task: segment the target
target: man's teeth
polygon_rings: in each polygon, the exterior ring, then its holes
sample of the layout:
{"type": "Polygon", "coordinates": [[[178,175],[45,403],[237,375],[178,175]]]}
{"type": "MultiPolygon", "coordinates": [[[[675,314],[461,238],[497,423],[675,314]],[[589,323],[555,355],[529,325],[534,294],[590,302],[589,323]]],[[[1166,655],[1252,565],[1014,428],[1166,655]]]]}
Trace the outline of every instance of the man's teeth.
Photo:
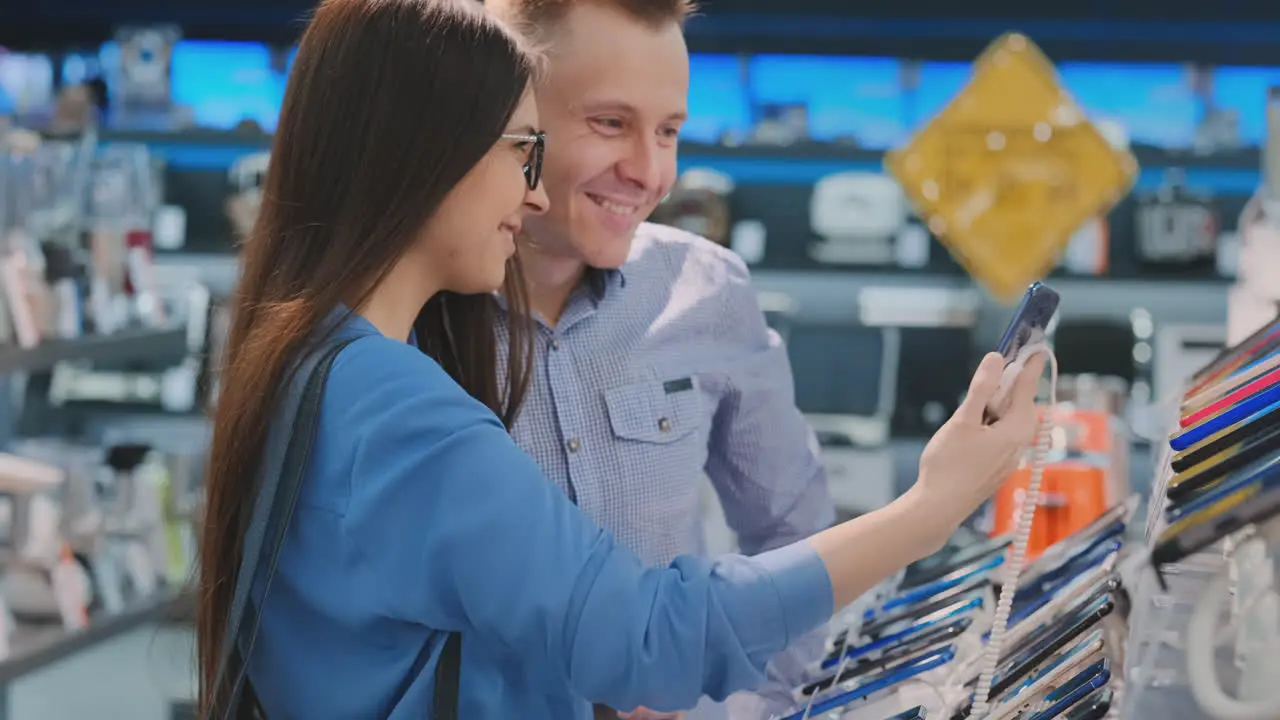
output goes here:
{"type": "Polygon", "coordinates": [[[620,215],[629,215],[635,212],[638,207],[631,205],[626,205],[613,202],[597,196],[592,196],[592,199],[600,206],[610,212],[620,215]]]}

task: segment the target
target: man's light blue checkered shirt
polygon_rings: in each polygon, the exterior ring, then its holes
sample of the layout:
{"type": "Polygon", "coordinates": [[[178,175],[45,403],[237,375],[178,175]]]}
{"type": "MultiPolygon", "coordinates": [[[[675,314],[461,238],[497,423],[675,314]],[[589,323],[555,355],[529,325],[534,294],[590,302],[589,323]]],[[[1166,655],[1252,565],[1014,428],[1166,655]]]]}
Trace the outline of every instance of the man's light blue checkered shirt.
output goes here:
{"type": "MultiPolygon", "coordinates": [[[[699,492],[705,475],[711,479],[742,552],[749,555],[799,540],[829,526],[835,518],[816,439],[795,404],[791,368],[779,337],[767,327],[746,267],[737,255],[703,238],[665,226],[644,223],[637,232],[629,258],[620,270],[605,273],[598,287],[583,286],[571,298],[555,328],[538,323],[532,383],[512,434],[548,475],[588,515],[652,565],[664,565],[680,554],[705,554],[706,545],[699,492]]],[[[793,669],[816,651],[813,647],[796,650],[805,657],[779,658],[774,665],[793,669]]],[[[772,696],[795,675],[782,669],[786,681],[762,692],[772,696]]]]}

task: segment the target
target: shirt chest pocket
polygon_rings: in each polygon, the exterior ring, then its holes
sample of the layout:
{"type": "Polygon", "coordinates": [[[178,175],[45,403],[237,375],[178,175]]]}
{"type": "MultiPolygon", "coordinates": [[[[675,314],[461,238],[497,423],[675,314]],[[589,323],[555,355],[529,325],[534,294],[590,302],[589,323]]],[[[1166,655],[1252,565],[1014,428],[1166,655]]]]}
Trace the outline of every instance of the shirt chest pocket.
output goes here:
{"type": "Polygon", "coordinates": [[[663,445],[671,444],[694,435],[701,437],[708,421],[704,414],[702,397],[696,376],[680,380],[664,382],[653,380],[629,383],[605,391],[605,402],[612,431],[618,439],[663,445]]]}

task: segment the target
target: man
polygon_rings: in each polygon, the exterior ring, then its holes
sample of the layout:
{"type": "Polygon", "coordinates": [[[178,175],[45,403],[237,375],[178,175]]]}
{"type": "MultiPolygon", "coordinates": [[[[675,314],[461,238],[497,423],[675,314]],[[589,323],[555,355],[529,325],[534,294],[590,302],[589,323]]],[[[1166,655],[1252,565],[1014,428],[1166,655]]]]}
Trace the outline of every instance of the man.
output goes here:
{"type": "MultiPolygon", "coordinates": [[[[678,132],[685,118],[690,66],[681,28],[690,7],[685,0],[487,0],[491,9],[548,50],[548,67],[537,88],[539,112],[548,140],[542,174],[552,202],[548,214],[527,220],[521,252],[539,325],[533,384],[513,432],[516,439],[583,510],[651,564],[664,565],[678,554],[706,552],[699,492],[705,472],[713,484],[743,553],[753,554],[803,538],[833,523],[834,514],[815,438],[794,403],[792,373],[779,337],[767,328],[744,263],[735,254],[702,238],[666,227],[642,223],[675,182],[678,132]]],[[[733,718],[769,717],[761,696],[787,690],[779,669],[816,659],[816,647],[808,653],[777,658],[770,670],[776,681],[759,695],[733,698],[733,718]]],[[[642,710],[623,718],[680,717],[642,710]]],[[[726,717],[722,709],[689,717],[726,717]]]]}

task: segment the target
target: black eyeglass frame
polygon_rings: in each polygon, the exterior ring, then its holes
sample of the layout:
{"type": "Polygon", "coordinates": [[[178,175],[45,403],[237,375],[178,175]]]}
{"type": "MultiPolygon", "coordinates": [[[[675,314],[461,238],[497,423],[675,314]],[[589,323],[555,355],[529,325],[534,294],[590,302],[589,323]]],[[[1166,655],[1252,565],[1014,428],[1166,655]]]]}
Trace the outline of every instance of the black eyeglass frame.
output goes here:
{"type": "Polygon", "coordinates": [[[543,159],[545,151],[545,132],[538,131],[532,134],[501,134],[501,138],[531,145],[528,160],[522,168],[529,190],[536,190],[540,182],[543,159]]]}

